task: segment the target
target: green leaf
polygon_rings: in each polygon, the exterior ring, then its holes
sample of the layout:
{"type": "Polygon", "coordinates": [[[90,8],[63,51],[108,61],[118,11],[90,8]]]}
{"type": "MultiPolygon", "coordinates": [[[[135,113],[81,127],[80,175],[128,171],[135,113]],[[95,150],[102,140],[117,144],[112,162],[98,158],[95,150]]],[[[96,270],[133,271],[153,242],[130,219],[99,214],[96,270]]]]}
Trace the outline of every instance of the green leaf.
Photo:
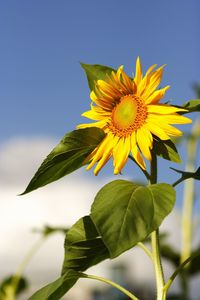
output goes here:
{"type": "Polygon", "coordinates": [[[72,269],[78,271],[83,271],[96,264],[108,258],[109,258],[109,253],[97,231],[89,215],[81,218],[78,222],[74,224],[68,232],[66,236],[65,245],[65,256],[63,266],[62,274],[66,273],[67,269],[72,269]]]}
{"type": "Polygon", "coordinates": [[[181,163],[181,159],[176,148],[174,144],[171,140],[166,140],[162,141],[158,138],[157,137],[154,141],[153,150],[155,154],[167,160],[178,163],[181,163]]]}
{"type": "Polygon", "coordinates": [[[191,100],[183,104],[182,107],[183,108],[187,109],[189,111],[183,112],[180,113],[183,114],[194,112],[200,112],[200,99],[196,99],[198,100],[191,100]]]}
{"type": "Polygon", "coordinates": [[[87,64],[81,63],[81,65],[83,68],[87,76],[88,82],[88,84],[90,88],[90,90],[94,90],[95,85],[95,81],[99,80],[99,79],[103,80],[107,78],[107,75],[109,75],[113,72],[112,71],[116,72],[117,71],[109,67],[103,65],[91,64],[87,64]]]}
{"type": "Polygon", "coordinates": [[[73,225],[69,230],[66,235],[65,246],[65,256],[63,265],[62,276],[55,281],[49,284],[38,291],[28,300],[55,300],[59,299],[72,288],[72,287],[80,277],[83,277],[83,274],[78,271],[83,271],[105,259],[109,258],[109,253],[97,231],[90,217],[91,216],[85,216],[73,225]]]}
{"type": "Polygon", "coordinates": [[[21,195],[28,193],[38,188],[46,185],[57,180],[81,167],[85,164],[84,161],[86,158],[95,148],[102,140],[105,134],[101,129],[94,127],[90,127],[92,128],[79,129],[66,134],[59,144],[56,146],[43,162],[25,190],[21,195]]]}
{"type": "Polygon", "coordinates": [[[55,300],[59,299],[64,295],[65,295],[68,290],[75,284],[79,277],[80,277],[78,273],[72,270],[69,270],[68,272],[59,278],[55,281],[47,285],[39,290],[31,296],[28,300],[55,300]]]}
{"type": "Polygon", "coordinates": [[[138,242],[142,241],[153,231],[158,228],[164,219],[171,211],[174,205],[175,199],[175,190],[169,185],[164,183],[151,185],[147,187],[123,180],[116,180],[104,186],[97,194],[91,209],[91,217],[98,231],[110,253],[110,257],[113,258],[136,245],[138,242]]]}

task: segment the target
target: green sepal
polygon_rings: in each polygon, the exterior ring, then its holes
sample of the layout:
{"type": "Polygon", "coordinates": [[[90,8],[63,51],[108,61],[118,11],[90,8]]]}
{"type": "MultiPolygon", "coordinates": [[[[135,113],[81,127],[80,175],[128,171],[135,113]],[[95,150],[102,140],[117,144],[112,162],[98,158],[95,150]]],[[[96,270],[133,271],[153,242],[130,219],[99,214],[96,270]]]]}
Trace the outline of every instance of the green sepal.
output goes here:
{"type": "Polygon", "coordinates": [[[95,84],[96,81],[101,79],[102,80],[107,79],[107,76],[111,74],[113,70],[115,72],[117,71],[112,68],[107,66],[95,64],[87,64],[81,63],[81,65],[85,72],[88,80],[88,84],[91,91],[94,90],[95,84]]]}
{"type": "Polygon", "coordinates": [[[180,112],[178,113],[184,114],[194,112],[200,112],[200,99],[194,99],[196,100],[191,100],[185,103],[180,107],[183,108],[187,109],[187,111],[185,112],[180,112]]]}
{"type": "Polygon", "coordinates": [[[23,193],[20,195],[23,195],[57,180],[70,173],[76,170],[84,165],[86,157],[90,154],[101,141],[105,135],[103,131],[100,128],[92,127],[83,129],[75,130],[65,135],[61,141],[52,151],[43,162],[23,193]]]}
{"type": "Polygon", "coordinates": [[[153,149],[154,153],[159,156],[165,159],[176,163],[180,163],[182,162],[175,145],[174,144],[171,140],[160,140],[157,136],[155,139],[154,137],[153,149]]]}
{"type": "Polygon", "coordinates": [[[172,210],[175,202],[175,190],[170,185],[163,183],[146,186],[139,185],[129,181],[121,180],[115,180],[104,186],[97,194],[91,208],[91,217],[104,243],[108,249],[112,259],[134,246],[139,242],[143,241],[150,233],[158,228],[164,219],[172,210]]]}

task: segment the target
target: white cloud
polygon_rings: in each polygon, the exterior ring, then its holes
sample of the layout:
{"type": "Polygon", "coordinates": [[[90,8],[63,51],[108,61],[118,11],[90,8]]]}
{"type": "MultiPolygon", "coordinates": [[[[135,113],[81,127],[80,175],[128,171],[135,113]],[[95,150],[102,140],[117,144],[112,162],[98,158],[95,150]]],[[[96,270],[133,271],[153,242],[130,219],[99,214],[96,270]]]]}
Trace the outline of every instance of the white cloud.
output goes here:
{"type": "MultiPolygon", "coordinates": [[[[70,226],[81,217],[89,213],[90,205],[96,193],[105,182],[96,179],[92,180],[84,176],[84,170],[80,170],[68,176],[57,182],[24,196],[16,196],[22,192],[42,161],[57,142],[49,138],[16,138],[3,145],[0,149],[0,210],[1,214],[0,221],[0,238],[1,242],[0,253],[0,278],[15,271],[17,267],[31,246],[40,237],[30,231],[34,228],[40,228],[45,225],[60,226],[70,226]]],[[[43,285],[59,276],[59,272],[61,267],[63,256],[63,235],[56,234],[47,240],[38,253],[33,258],[26,270],[26,274],[32,278],[33,284],[33,290],[38,284],[43,285]]],[[[144,254],[141,249],[136,248],[120,256],[115,263],[125,262],[134,281],[140,283],[153,284],[152,268],[151,264],[144,254]]],[[[165,231],[170,231],[170,240],[171,244],[178,246],[180,245],[179,231],[180,227],[178,213],[174,213],[165,220],[162,227],[165,231]]],[[[101,264],[92,268],[88,273],[108,276],[112,263],[111,261],[106,261],[101,264]]],[[[80,289],[72,289],[71,294],[73,299],[82,299],[82,295],[77,294],[80,289]]],[[[81,280],[79,284],[81,287],[93,284],[91,281],[81,280]]],[[[168,265],[164,265],[169,275],[172,270],[168,265]]],[[[196,293],[200,292],[199,285],[195,285],[194,289],[196,293]]],[[[176,290],[178,287],[177,283],[172,287],[176,290]]]]}

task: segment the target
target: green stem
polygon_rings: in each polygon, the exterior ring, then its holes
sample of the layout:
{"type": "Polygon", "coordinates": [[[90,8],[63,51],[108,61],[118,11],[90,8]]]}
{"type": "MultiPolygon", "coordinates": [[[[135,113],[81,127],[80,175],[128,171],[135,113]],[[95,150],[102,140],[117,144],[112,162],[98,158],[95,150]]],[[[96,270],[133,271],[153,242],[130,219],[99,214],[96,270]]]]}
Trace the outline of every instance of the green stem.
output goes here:
{"type": "Polygon", "coordinates": [[[159,229],[155,230],[157,231],[152,232],[151,236],[152,244],[152,253],[154,265],[155,274],[156,278],[157,298],[157,300],[163,300],[166,298],[163,298],[163,289],[165,284],[164,279],[163,269],[162,267],[160,250],[159,241],[159,229]]]}
{"type": "Polygon", "coordinates": [[[139,247],[144,250],[145,253],[149,256],[152,261],[153,259],[153,257],[151,252],[142,242],[138,242],[137,245],[139,247]]]}
{"type": "Polygon", "coordinates": [[[172,275],[168,280],[163,289],[165,295],[172,284],[177,275],[182,271],[183,271],[184,267],[191,261],[197,257],[200,256],[200,251],[198,251],[198,252],[192,255],[179,265],[178,267],[172,275]]]}
{"type": "MultiPolygon", "coordinates": [[[[165,284],[163,270],[161,261],[161,257],[159,241],[159,229],[155,230],[157,231],[152,232],[151,236],[152,250],[152,254],[154,266],[156,281],[157,296],[157,300],[163,300],[166,298],[163,298],[163,288],[165,284]]],[[[157,158],[155,154],[153,152],[152,154],[151,169],[150,180],[150,184],[155,184],[157,181],[157,158]]]]}
{"type": "Polygon", "coordinates": [[[24,270],[33,256],[37,251],[40,247],[44,241],[45,240],[45,236],[44,236],[38,240],[28,252],[23,260],[17,269],[13,277],[12,283],[14,287],[14,291],[16,291],[20,280],[24,271],[24,270]]]}
{"type": "Polygon", "coordinates": [[[138,298],[131,293],[123,287],[116,283],[108,279],[103,278],[98,276],[85,274],[84,275],[83,272],[81,277],[97,280],[108,284],[116,288],[131,299],[134,300],[139,300],[139,298],[138,298]]]}

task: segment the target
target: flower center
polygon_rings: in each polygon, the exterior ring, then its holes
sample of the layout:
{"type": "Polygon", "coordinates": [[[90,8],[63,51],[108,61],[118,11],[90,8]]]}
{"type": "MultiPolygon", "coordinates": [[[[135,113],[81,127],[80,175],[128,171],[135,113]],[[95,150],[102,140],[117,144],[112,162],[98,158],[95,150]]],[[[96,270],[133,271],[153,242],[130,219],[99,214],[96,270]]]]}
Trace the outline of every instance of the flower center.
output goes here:
{"type": "Polygon", "coordinates": [[[115,134],[121,137],[126,136],[130,134],[134,131],[135,131],[143,125],[146,119],[147,115],[147,109],[142,99],[141,100],[138,96],[132,95],[126,95],[120,99],[120,101],[114,108],[112,112],[111,121],[110,125],[108,126],[111,131],[115,134]]]}

